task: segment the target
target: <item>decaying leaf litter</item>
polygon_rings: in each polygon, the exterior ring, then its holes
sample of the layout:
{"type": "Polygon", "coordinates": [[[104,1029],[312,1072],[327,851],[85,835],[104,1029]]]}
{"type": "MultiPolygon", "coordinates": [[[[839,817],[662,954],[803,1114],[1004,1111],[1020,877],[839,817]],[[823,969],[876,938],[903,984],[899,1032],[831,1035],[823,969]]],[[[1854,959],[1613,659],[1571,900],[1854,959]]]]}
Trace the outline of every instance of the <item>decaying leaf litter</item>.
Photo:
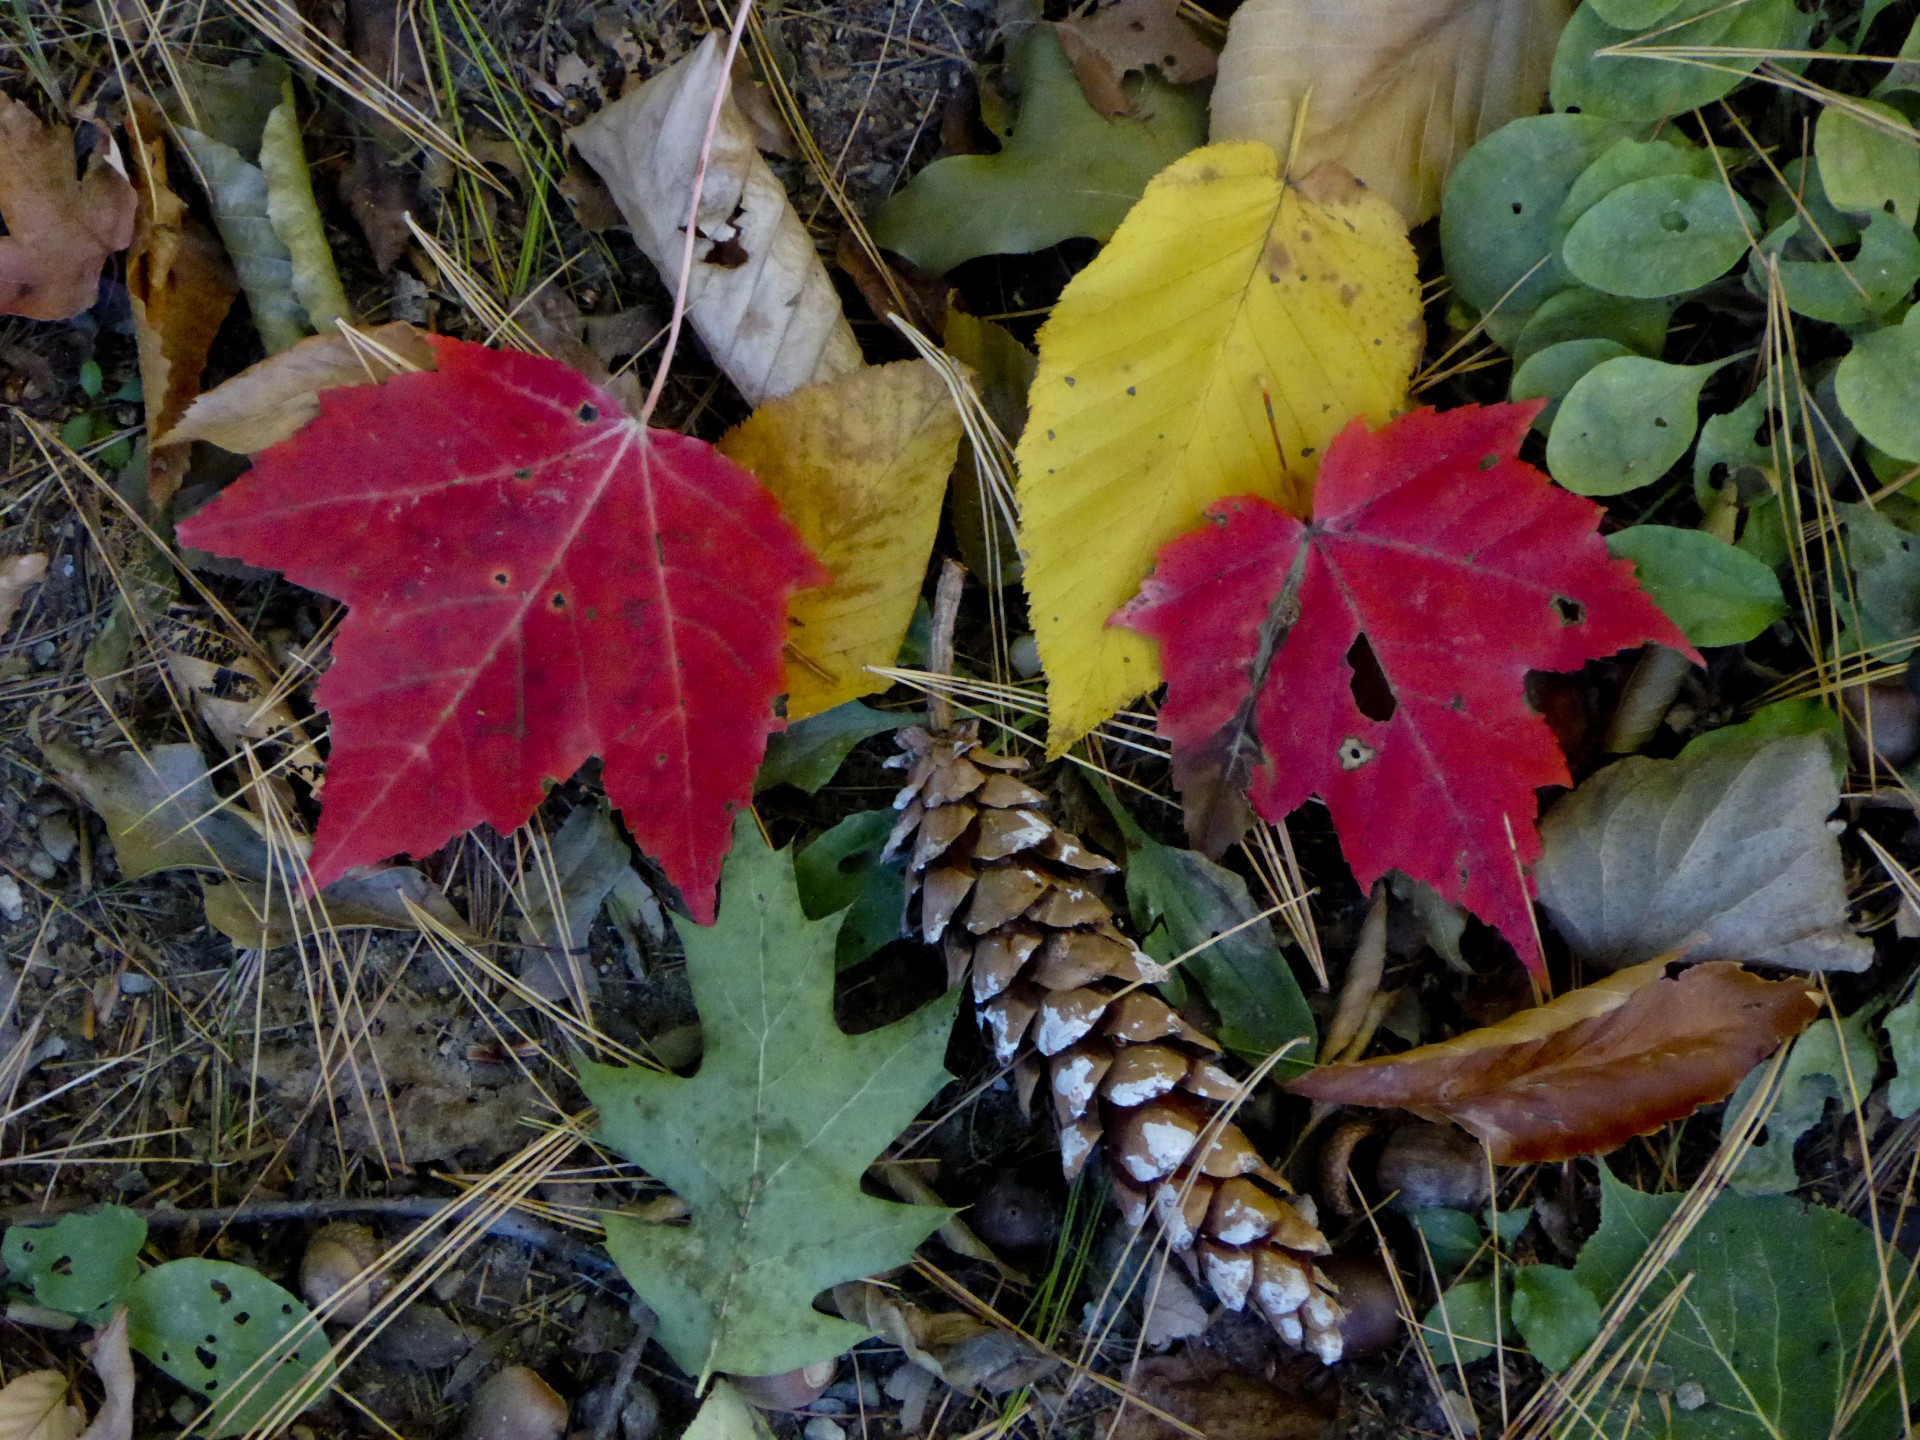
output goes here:
{"type": "Polygon", "coordinates": [[[375,1432],[514,1437],[892,1433],[1844,1435],[1905,1434],[1914,1312],[1906,1215],[1920,1107],[1912,766],[1920,733],[1913,288],[1920,278],[1915,20],[1900,3],[1453,0],[1375,11],[1298,1],[701,12],[236,3],[220,15],[17,7],[8,25],[0,252],[8,455],[0,583],[9,790],[1,812],[9,1371],[0,1424],[21,1434],[375,1432]]]}

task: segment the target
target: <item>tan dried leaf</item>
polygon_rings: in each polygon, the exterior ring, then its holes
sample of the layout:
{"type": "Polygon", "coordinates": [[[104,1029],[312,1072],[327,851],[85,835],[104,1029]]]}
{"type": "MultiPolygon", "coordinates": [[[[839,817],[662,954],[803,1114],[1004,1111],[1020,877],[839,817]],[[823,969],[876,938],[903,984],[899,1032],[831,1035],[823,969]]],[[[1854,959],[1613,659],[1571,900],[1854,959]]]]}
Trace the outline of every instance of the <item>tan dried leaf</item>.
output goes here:
{"type": "Polygon", "coordinates": [[[158,438],[163,445],[201,439],[236,453],[252,454],[287,439],[319,413],[319,392],[339,386],[371,383],[403,370],[433,369],[435,360],[422,332],[403,322],[392,322],[348,335],[340,331],[309,337],[271,356],[196,398],[176,425],[158,438]]]}
{"type": "Polygon", "coordinates": [[[1727,1096],[1750,1069],[1811,1022],[1820,1005],[1802,979],[1768,980],[1728,962],[1705,962],[1666,979],[1664,957],[1626,970],[1497,1023],[1445,1041],[1362,1063],[1327,1065],[1287,1083],[1287,1089],[1326,1102],[1407,1109],[1428,1119],[1453,1121],[1483,1140],[1497,1165],[1545,1162],[1604,1152],[1727,1096]]]}
{"type": "MultiPolygon", "coordinates": [[[[780,183],[756,150],[752,128],[730,100],[722,104],[701,195],[686,315],[708,350],[750,405],[859,370],[864,363],[833,284],[780,183]]],[[[724,46],[716,33],[690,55],[568,133],[571,142],[604,180],[640,248],[658,268],[669,290],[676,288],[681,272],[693,185],[716,89],[725,79],[724,46]]]]}
{"type": "Polygon", "coordinates": [[[26,105],[0,94],[0,216],[7,232],[0,236],[0,312],[40,320],[63,320],[91,308],[96,298],[101,268],[108,256],[127,247],[133,235],[136,198],[111,137],[100,133],[82,175],[76,180],[72,132],[65,126],[45,126],[26,105]]]}
{"type": "Polygon", "coordinates": [[[43,1370],[22,1374],[0,1389],[0,1440],[75,1440],[80,1429],[78,1412],[67,1404],[68,1383],[59,1371],[43,1370]]]}
{"type": "Polygon", "coordinates": [[[1445,181],[1455,161],[1478,139],[1518,116],[1534,114],[1546,92],[1557,40],[1572,8],[1568,0],[1374,0],[1249,0],[1232,18],[1212,100],[1212,140],[1262,140],[1285,156],[1292,151],[1299,105],[1309,108],[1288,173],[1302,176],[1324,161],[1340,164],[1392,202],[1412,225],[1436,215],[1445,181]]]}
{"type": "Polygon", "coordinates": [[[103,1386],[103,1403],[79,1440],[132,1440],[136,1379],[128,1342],[128,1313],[125,1307],[116,1310],[108,1324],[97,1333],[89,1348],[89,1361],[103,1386]]]}
{"type": "Polygon", "coordinates": [[[4,635],[18,609],[30,591],[45,577],[49,557],[44,553],[35,552],[0,557],[0,636],[4,635]]]}
{"type": "Polygon", "coordinates": [[[1179,16],[1179,0],[1115,0],[1094,11],[1088,6],[1056,25],[1061,45],[1090,104],[1109,118],[1130,112],[1131,106],[1119,83],[1128,74],[1153,66],[1169,83],[1186,85],[1214,75],[1218,56],[1196,28],[1179,16]]]}

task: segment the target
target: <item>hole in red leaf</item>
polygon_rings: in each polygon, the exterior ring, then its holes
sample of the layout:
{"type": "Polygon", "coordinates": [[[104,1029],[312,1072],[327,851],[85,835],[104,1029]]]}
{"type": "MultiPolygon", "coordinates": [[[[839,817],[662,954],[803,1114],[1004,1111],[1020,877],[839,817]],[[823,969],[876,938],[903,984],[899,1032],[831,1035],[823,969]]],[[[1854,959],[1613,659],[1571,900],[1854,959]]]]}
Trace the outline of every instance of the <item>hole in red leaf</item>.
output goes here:
{"type": "Polygon", "coordinates": [[[499,586],[504,587],[509,583],[510,576],[507,571],[496,571],[492,577],[494,583],[499,586]]]}
{"type": "Polygon", "coordinates": [[[567,602],[564,594],[557,592],[551,596],[550,606],[557,611],[565,609],[567,602]]]}
{"type": "Polygon", "coordinates": [[[1351,671],[1350,685],[1355,705],[1367,719],[1383,722],[1391,719],[1397,708],[1397,700],[1374,651],[1364,634],[1356,637],[1345,656],[1351,671]]]}
{"type": "Polygon", "coordinates": [[[1493,469],[1498,465],[1500,458],[1497,453],[1490,453],[1482,458],[1478,463],[1478,470],[1487,471],[1493,469]]]}
{"type": "Polygon", "coordinates": [[[578,419],[584,423],[589,423],[596,420],[599,414],[597,407],[590,403],[583,403],[576,412],[578,419]]]}
{"type": "Polygon", "coordinates": [[[1585,615],[1584,607],[1578,602],[1565,597],[1555,596],[1552,601],[1553,607],[1558,614],[1563,624],[1571,625],[1583,623],[1585,615]]]}

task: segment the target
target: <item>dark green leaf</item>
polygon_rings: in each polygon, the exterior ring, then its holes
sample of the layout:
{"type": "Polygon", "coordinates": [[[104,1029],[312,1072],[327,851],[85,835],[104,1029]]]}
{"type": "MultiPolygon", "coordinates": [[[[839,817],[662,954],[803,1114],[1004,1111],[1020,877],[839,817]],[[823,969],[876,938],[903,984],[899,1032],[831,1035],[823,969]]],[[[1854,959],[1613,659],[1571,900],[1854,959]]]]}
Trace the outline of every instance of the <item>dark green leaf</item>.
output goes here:
{"type": "Polygon", "coordinates": [[[809,919],[821,919],[845,910],[836,945],[836,964],[841,968],[857,963],[905,933],[906,886],[904,857],[883,863],[879,857],[898,815],[889,808],[851,814],[797,853],[793,867],[802,905],[809,919]]]}
{"type": "Polygon", "coordinates": [[[882,712],[854,699],[797,722],[769,738],[766,756],[756,777],[756,792],[787,784],[812,795],[833,778],[855,746],[868,737],[924,722],[924,716],[916,712],[882,712]]]}
{"type": "Polygon", "coordinates": [[[1548,1264],[1523,1267],[1513,1276],[1513,1323],[1531,1353],[1548,1371],[1561,1372],[1583,1353],[1598,1332],[1601,1315],[1597,1301],[1570,1270],[1548,1264]]]}
{"type": "Polygon", "coordinates": [[[140,1215],[124,1207],[108,1205],[91,1212],[69,1215],[47,1226],[17,1224],[8,1228],[0,1244],[9,1282],[30,1286],[38,1304],[89,1319],[117,1304],[139,1275],[138,1254],[146,1239],[147,1223],[140,1215]]]}

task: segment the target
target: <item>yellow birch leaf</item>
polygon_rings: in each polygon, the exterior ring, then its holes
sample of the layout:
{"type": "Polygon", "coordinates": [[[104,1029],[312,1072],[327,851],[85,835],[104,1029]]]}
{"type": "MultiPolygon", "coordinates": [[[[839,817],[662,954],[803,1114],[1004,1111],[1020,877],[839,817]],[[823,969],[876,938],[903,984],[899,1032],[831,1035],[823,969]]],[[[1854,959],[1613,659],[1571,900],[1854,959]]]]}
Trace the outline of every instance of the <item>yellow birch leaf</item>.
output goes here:
{"type": "Polygon", "coordinates": [[[1055,755],[1161,680],[1154,643],[1133,631],[1106,627],[1109,615],[1136,592],[1162,545],[1200,524],[1204,508],[1227,495],[1258,494],[1305,516],[1319,452],[1356,415],[1377,427],[1403,406],[1423,337],[1415,257],[1400,218],[1390,205],[1330,166],[1289,184],[1272,148],[1245,141],[1196,150],[1158,175],[1100,255],[1068,285],[1042,332],[1030,414],[1017,454],[1028,607],[1050,688],[1050,750],[1055,755]]]}
{"type": "Polygon", "coordinates": [[[0,1440],[74,1440],[80,1431],[79,1414],[67,1404],[68,1384],[64,1375],[55,1371],[33,1371],[17,1377],[0,1390],[0,1440]]]}
{"type": "Polygon", "coordinates": [[[787,717],[794,721],[887,687],[864,667],[893,664],[915,608],[939,519],[942,498],[961,438],[961,420],[939,375],[923,361],[913,360],[868,368],[764,403],[719,442],[720,451],[758,476],[834,579],[825,587],[798,593],[789,600],[787,717]]]}
{"type": "Polygon", "coordinates": [[[1294,145],[1299,106],[1307,106],[1291,168],[1301,174],[1326,161],[1341,165],[1397,206],[1410,225],[1438,214],[1441,191],[1454,162],[1480,138],[1518,116],[1535,114],[1545,96],[1558,39],[1573,6],[1569,0],[1250,0],[1233,15],[1211,102],[1212,140],[1261,140],[1285,153],[1294,145]]]}

